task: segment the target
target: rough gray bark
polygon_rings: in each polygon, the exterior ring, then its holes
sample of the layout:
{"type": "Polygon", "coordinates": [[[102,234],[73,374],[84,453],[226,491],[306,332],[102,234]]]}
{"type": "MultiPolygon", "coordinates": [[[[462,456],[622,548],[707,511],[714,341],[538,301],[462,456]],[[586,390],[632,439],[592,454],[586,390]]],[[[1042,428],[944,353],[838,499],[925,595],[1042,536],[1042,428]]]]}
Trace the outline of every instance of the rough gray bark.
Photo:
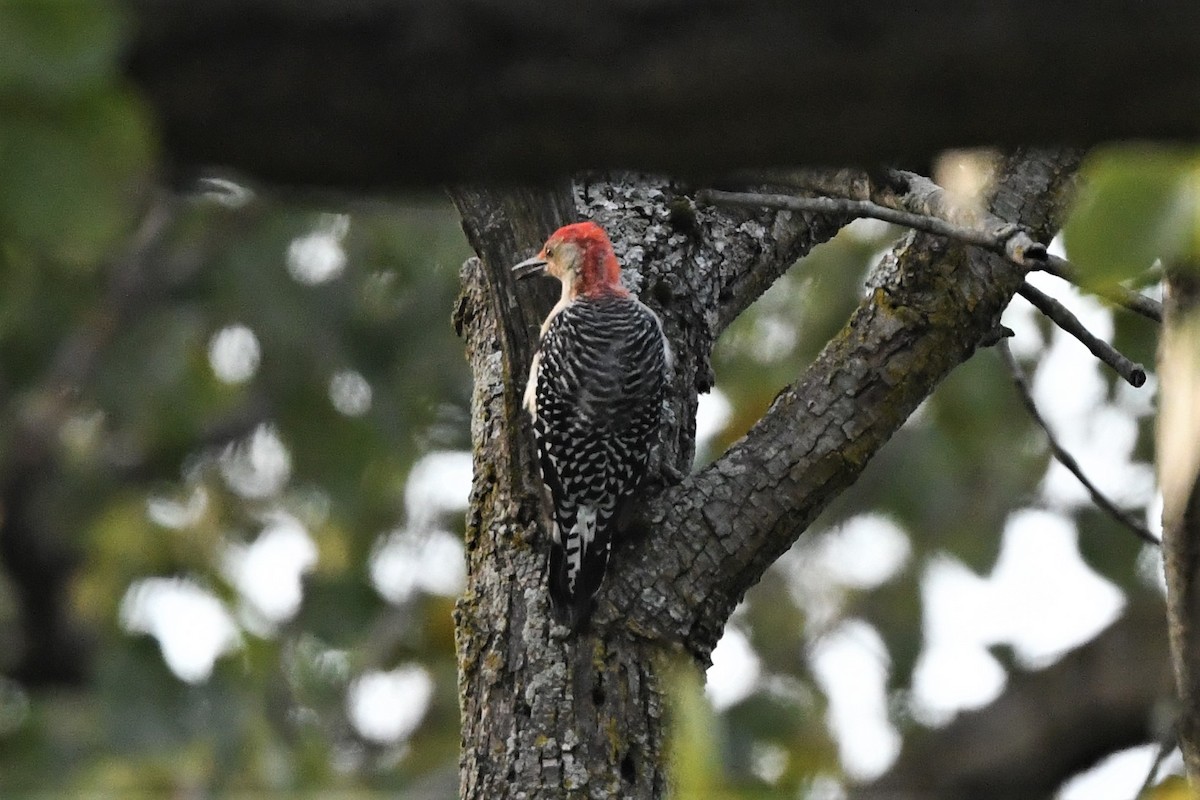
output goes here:
{"type": "MultiPolygon", "coordinates": [[[[735,604],[841,490],[854,481],[869,460],[943,377],[996,333],[1000,314],[1024,279],[1024,269],[1000,257],[924,235],[910,235],[874,275],[870,292],[841,333],[833,339],[799,380],[783,391],[748,435],[708,468],[655,498],[646,508],[646,520],[655,533],[635,553],[636,563],[653,565],[651,569],[627,568],[619,549],[613,576],[600,596],[614,598],[610,618],[601,602],[598,619],[619,619],[644,635],[681,642],[701,660],[707,658],[735,604]]],[[[994,214],[1025,225],[1043,241],[1058,224],[1076,155],[1038,153],[1011,160],[1004,166],[990,206],[994,214]]]]}
{"type": "Polygon", "coordinates": [[[1190,139],[1200,136],[1200,6],[1190,0],[1094,0],[937,3],[919,7],[866,0],[700,2],[607,0],[568,5],[530,0],[499,3],[482,0],[255,0],[131,0],[135,35],[128,54],[128,72],[156,114],[169,158],[180,168],[227,166],[278,184],[373,189],[491,179],[533,180],[591,168],[638,168],[693,175],[780,164],[923,163],[948,146],[1051,144],[1089,145],[1122,139],[1190,139]]]}
{"type": "MultiPolygon", "coordinates": [[[[472,415],[475,469],[467,531],[468,587],[456,610],[463,723],[461,794],[464,798],[538,797],[657,798],[665,793],[663,673],[671,664],[675,644],[633,635],[626,628],[608,627],[566,642],[552,626],[546,602],[540,493],[528,424],[518,405],[537,327],[552,298],[523,287],[518,295],[508,267],[533,252],[564,217],[571,197],[561,192],[460,190],[454,191],[470,239],[482,258],[464,267],[464,294],[455,318],[476,378],[472,415]]],[[[724,306],[744,308],[770,281],[745,281],[750,270],[776,276],[816,242],[835,233],[839,222],[770,212],[697,213],[666,183],[643,180],[617,183],[581,181],[574,199],[577,213],[596,218],[608,227],[626,270],[624,279],[661,313],[677,355],[671,418],[663,430],[659,461],[666,475],[685,469],[692,459],[696,395],[713,381],[708,359],[724,306]]]]}
{"type": "MultiPolygon", "coordinates": [[[[468,589],[456,612],[463,710],[462,797],[661,797],[665,790],[663,669],[681,647],[703,665],[738,599],[832,499],[855,479],[869,459],[945,375],[994,335],[1000,314],[1024,278],[1023,269],[998,257],[926,236],[910,236],[874,275],[870,292],[847,325],[796,383],[786,389],[750,434],[707,469],[676,484],[671,476],[692,460],[696,394],[711,387],[710,348],[723,327],[801,253],[836,230],[838,221],[779,212],[694,209],[671,184],[639,180],[583,182],[576,193],[577,214],[595,218],[609,229],[630,286],[661,314],[678,360],[670,419],[660,442],[661,492],[647,502],[635,533],[617,548],[588,635],[558,640],[545,604],[540,504],[528,430],[517,405],[537,314],[514,291],[507,267],[533,250],[561,219],[565,196],[461,190],[455,193],[469,236],[482,258],[464,268],[464,295],[457,316],[477,382],[472,421],[476,471],[467,533],[468,589]]],[[[1013,158],[1004,167],[990,208],[1044,237],[1054,228],[1076,160],[1072,155],[1036,153],[1013,158]]]]}
{"type": "Polygon", "coordinates": [[[908,731],[901,756],[883,777],[852,792],[852,800],[1029,800],[1052,797],[1066,779],[1090,767],[1107,754],[1164,737],[1163,718],[1150,712],[1171,690],[1171,668],[1159,597],[1142,592],[1130,595],[1131,604],[1122,617],[1101,634],[1051,666],[1035,672],[1011,671],[1004,694],[985,707],[962,714],[944,728],[908,731]]]}

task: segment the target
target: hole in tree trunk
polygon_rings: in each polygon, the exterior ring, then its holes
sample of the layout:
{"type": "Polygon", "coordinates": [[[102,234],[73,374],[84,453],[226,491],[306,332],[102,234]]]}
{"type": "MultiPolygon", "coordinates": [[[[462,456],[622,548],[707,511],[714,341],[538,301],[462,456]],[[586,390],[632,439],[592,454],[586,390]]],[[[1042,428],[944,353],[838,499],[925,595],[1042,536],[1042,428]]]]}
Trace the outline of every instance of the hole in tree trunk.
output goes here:
{"type": "Polygon", "coordinates": [[[636,776],[635,767],[632,755],[632,751],[625,754],[621,761],[620,765],[621,775],[623,780],[628,783],[634,783],[636,776]]]}

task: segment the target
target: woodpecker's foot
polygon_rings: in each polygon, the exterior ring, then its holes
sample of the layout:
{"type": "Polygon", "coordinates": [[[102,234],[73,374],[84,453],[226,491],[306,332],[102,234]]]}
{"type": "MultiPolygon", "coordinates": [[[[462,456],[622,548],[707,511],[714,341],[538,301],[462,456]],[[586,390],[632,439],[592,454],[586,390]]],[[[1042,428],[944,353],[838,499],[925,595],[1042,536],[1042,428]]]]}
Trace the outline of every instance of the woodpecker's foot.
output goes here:
{"type": "Polygon", "coordinates": [[[653,474],[648,475],[643,485],[643,493],[648,494],[655,494],[665,489],[683,482],[688,476],[686,472],[678,469],[672,464],[665,461],[660,461],[658,471],[653,474]]]}

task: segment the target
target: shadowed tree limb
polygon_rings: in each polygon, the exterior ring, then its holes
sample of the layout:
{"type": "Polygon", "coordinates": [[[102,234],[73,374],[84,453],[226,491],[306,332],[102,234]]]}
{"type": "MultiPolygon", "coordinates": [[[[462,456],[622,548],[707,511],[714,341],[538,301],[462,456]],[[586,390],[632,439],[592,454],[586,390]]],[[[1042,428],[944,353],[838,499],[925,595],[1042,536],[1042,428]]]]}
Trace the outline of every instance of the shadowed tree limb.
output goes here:
{"type": "Polygon", "coordinates": [[[81,559],[74,537],[54,522],[52,490],[63,468],[59,452],[59,429],[75,409],[79,391],[90,383],[105,351],[125,324],[162,290],[150,268],[167,226],[174,220],[176,199],[158,192],[148,202],[139,225],[125,250],[107,267],[107,282],[98,304],[60,341],[48,366],[31,387],[0,398],[7,419],[14,421],[7,447],[0,455],[0,565],[11,583],[19,609],[22,640],[0,663],[0,668],[30,686],[81,685],[88,680],[95,649],[94,635],[77,619],[70,597],[70,583],[81,559]]]}
{"type": "Polygon", "coordinates": [[[1090,767],[1109,753],[1159,739],[1168,727],[1166,710],[1158,706],[1170,693],[1170,666],[1161,605],[1155,595],[1143,590],[1129,596],[1130,603],[1121,618],[1088,643],[1077,648],[1051,666],[1035,671],[1012,671],[1002,695],[982,708],[962,713],[944,727],[908,731],[901,754],[888,772],[872,783],[850,791],[851,800],[1029,800],[1052,797],[1066,779],[1090,767]]]}

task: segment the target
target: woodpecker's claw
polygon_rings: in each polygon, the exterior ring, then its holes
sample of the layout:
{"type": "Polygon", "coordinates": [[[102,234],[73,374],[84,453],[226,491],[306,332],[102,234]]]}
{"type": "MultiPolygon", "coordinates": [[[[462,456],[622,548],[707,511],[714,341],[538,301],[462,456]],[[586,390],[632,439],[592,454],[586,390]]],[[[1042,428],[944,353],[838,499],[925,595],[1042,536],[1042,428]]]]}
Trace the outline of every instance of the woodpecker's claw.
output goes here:
{"type": "Polygon", "coordinates": [[[548,263],[546,260],[535,256],[519,263],[512,267],[512,272],[517,279],[520,279],[543,273],[548,263]]]}

